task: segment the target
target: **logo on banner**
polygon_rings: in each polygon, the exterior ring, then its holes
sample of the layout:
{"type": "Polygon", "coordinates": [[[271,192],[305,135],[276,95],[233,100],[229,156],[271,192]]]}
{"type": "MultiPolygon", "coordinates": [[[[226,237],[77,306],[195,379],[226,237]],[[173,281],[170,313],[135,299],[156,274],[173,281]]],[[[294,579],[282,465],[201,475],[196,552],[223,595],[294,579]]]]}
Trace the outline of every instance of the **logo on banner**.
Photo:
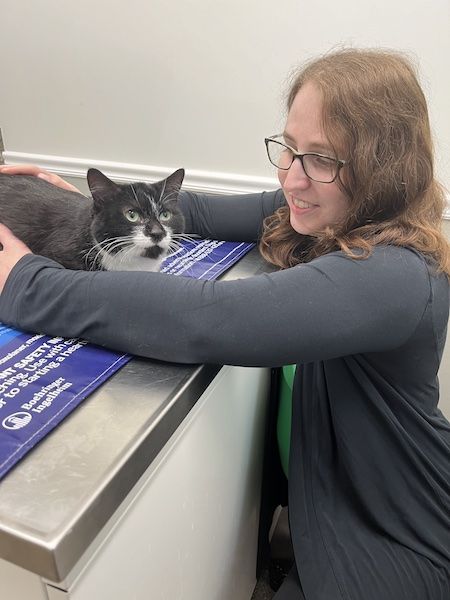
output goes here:
{"type": "Polygon", "coordinates": [[[32,419],[32,415],[27,412],[17,412],[10,415],[3,420],[2,425],[4,428],[12,430],[17,430],[22,428],[29,424],[32,419]]]}

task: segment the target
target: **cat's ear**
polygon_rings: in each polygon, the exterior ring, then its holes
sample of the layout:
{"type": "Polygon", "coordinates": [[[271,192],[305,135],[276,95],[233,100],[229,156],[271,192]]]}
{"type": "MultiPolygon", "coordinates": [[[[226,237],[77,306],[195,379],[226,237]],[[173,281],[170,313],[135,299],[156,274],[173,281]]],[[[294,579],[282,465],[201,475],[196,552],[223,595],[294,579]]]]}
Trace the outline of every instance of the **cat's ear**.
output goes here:
{"type": "Polygon", "coordinates": [[[111,180],[100,171],[94,168],[90,168],[87,173],[87,180],[94,202],[94,206],[102,203],[120,190],[120,186],[111,180]]]}
{"type": "Polygon", "coordinates": [[[166,183],[164,193],[164,197],[168,198],[170,193],[170,198],[176,199],[182,185],[185,173],[183,168],[177,170],[166,178],[166,183]]]}

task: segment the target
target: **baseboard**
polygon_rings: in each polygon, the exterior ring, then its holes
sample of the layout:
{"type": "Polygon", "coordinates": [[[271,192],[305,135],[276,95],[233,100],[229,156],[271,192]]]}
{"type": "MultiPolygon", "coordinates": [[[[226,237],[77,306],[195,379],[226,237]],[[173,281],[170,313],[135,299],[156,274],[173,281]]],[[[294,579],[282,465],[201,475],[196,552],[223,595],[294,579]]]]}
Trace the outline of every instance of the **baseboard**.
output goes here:
{"type": "MultiPolygon", "coordinates": [[[[4,151],[3,156],[5,164],[34,164],[44,169],[58,174],[64,177],[80,178],[85,180],[87,169],[92,168],[97,168],[114,180],[119,182],[138,181],[153,182],[164,178],[178,167],[150,166],[82,158],[78,158],[4,151]]],[[[258,192],[276,189],[279,185],[276,179],[217,172],[187,169],[183,185],[184,189],[200,192],[229,194],[258,192]]]]}

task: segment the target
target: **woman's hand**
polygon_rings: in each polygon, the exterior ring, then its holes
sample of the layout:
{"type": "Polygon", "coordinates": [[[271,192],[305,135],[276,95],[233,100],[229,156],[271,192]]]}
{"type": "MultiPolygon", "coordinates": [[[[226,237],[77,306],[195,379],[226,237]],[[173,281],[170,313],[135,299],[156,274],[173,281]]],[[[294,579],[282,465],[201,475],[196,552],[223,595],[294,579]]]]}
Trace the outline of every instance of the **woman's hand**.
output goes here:
{"type": "Polygon", "coordinates": [[[11,232],[11,230],[4,225],[0,223],[0,242],[1,246],[0,251],[0,293],[2,292],[7,279],[12,269],[21,258],[27,254],[32,254],[31,250],[11,232]]]}
{"type": "Polygon", "coordinates": [[[33,165],[0,165],[0,174],[17,175],[28,175],[35,176],[63,189],[81,194],[81,192],[75,187],[57,175],[44,170],[37,166],[33,165]]]}

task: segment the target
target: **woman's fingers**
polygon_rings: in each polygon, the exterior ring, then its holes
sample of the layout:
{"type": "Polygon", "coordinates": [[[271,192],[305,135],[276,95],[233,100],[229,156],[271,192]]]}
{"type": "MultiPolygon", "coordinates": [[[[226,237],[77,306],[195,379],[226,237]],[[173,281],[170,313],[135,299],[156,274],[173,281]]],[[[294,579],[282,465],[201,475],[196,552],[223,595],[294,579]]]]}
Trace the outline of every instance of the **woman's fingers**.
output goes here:
{"type": "Polygon", "coordinates": [[[0,173],[3,173],[13,175],[30,175],[37,176],[41,173],[46,172],[37,166],[28,164],[20,164],[18,165],[0,165],[0,173]]]}
{"type": "Polygon", "coordinates": [[[75,192],[81,194],[80,190],[57,175],[46,171],[42,171],[36,176],[45,180],[54,185],[60,188],[75,192]]]}
{"type": "Polygon", "coordinates": [[[24,164],[20,165],[0,165],[0,173],[11,175],[26,175],[35,176],[44,180],[60,188],[78,193],[82,193],[77,188],[63,179],[59,176],[53,173],[51,173],[35,165],[24,164]]]}

